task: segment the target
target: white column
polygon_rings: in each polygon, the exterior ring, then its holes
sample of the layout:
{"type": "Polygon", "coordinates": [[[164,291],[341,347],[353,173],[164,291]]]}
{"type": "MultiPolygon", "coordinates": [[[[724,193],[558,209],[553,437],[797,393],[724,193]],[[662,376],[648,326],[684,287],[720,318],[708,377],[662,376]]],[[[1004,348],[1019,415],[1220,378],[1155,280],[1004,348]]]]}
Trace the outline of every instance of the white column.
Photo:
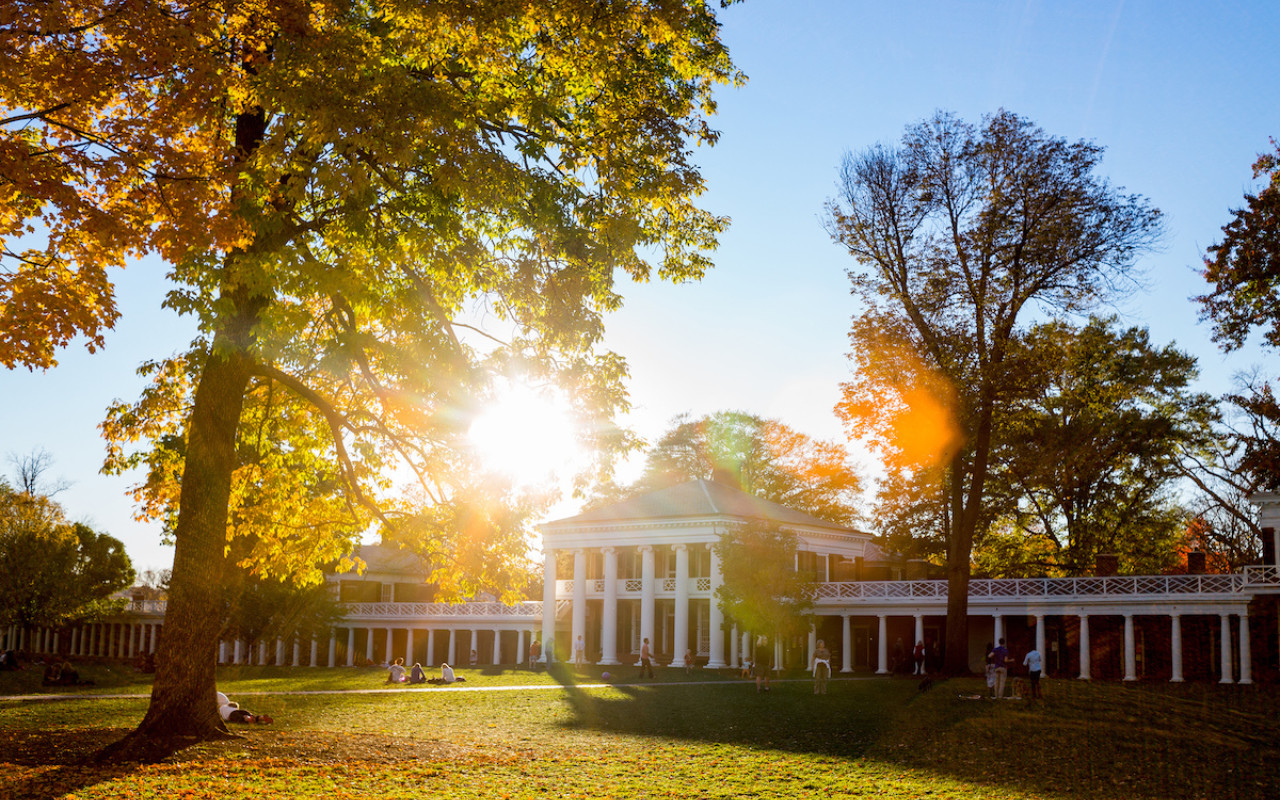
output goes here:
{"type": "Polygon", "coordinates": [[[69,651],[72,656],[78,655],[77,646],[79,639],[80,628],[76,627],[71,629],[71,636],[69,644],[69,651]]]}
{"type": "Polygon", "coordinates": [[[452,666],[457,666],[456,649],[456,629],[449,629],[449,639],[446,664],[448,663],[452,666]]]}
{"type": "Polygon", "coordinates": [[[1239,641],[1240,675],[1239,684],[1252,684],[1251,653],[1249,623],[1247,608],[1239,616],[1239,641]]]}
{"type": "Polygon", "coordinates": [[[292,666],[296,667],[300,666],[301,656],[301,640],[295,637],[293,641],[292,654],[292,666]]]}
{"type": "Polygon", "coordinates": [[[266,655],[266,644],[265,640],[259,641],[258,656],[258,665],[260,666],[265,665],[267,660],[266,655]]]}
{"type": "Polygon", "coordinates": [[[878,663],[876,674],[889,674],[888,661],[888,645],[887,614],[878,614],[878,647],[877,651],[878,663]]]}
{"type": "Polygon", "coordinates": [[[337,629],[331,629],[331,633],[329,641],[327,665],[331,668],[336,666],[337,629]]]}
{"type": "Polygon", "coordinates": [[[414,656],[414,627],[408,627],[406,634],[406,648],[405,665],[410,666],[416,662],[414,656]]]}
{"type": "Polygon", "coordinates": [[[137,625],[131,622],[128,626],[127,647],[127,657],[131,659],[135,656],[135,651],[137,643],[137,625]]]}
{"type": "Polygon", "coordinates": [[[1231,658],[1230,615],[1223,612],[1220,616],[1220,660],[1221,676],[1220,683],[1229,684],[1234,682],[1231,658]]]}
{"type": "Polygon", "coordinates": [[[312,667],[318,667],[318,645],[319,647],[318,639],[313,636],[310,641],[309,664],[312,667]]]}
{"type": "Polygon", "coordinates": [[[148,652],[154,654],[156,651],[158,641],[158,637],[162,631],[162,627],[160,623],[152,623],[151,626],[150,637],[148,643],[148,652]]]}
{"type": "Polygon", "coordinates": [[[731,627],[730,638],[730,666],[736,668],[741,668],[742,663],[740,659],[741,655],[739,647],[739,630],[736,623],[731,627]]]}
{"type": "Polygon", "coordinates": [[[466,664],[470,665],[470,654],[475,652],[478,662],[478,628],[472,627],[470,631],[470,646],[466,664]]]}
{"type": "Polygon", "coordinates": [[[428,629],[428,651],[425,666],[434,666],[434,654],[435,644],[434,640],[435,636],[435,629],[428,629]]]}
{"type": "Polygon", "coordinates": [[[366,663],[373,661],[374,655],[374,629],[371,627],[366,628],[366,644],[365,659],[366,663]]]}
{"type": "Polygon", "coordinates": [[[816,627],[811,623],[808,634],[805,666],[806,670],[812,663],[814,654],[816,650],[816,627]]]}
{"type": "Polygon", "coordinates": [[[285,643],[283,639],[277,636],[275,650],[275,666],[283,666],[285,659],[285,643]]]}
{"type": "Polygon", "coordinates": [[[851,617],[845,613],[842,617],[842,673],[849,673],[853,671],[852,664],[851,617]]]}
{"type": "Polygon", "coordinates": [[[724,616],[716,595],[723,582],[718,556],[713,545],[707,545],[710,552],[710,581],[711,595],[709,603],[709,660],[705,668],[712,669],[720,668],[725,666],[724,637],[723,627],[724,623],[724,616]]]}
{"type": "Polygon", "coordinates": [[[1079,648],[1080,670],[1079,679],[1084,680],[1091,680],[1090,667],[1090,648],[1089,625],[1089,618],[1087,614],[1080,614],[1079,648]]]}
{"type": "Polygon", "coordinates": [[[493,636],[493,642],[492,663],[494,666],[501,664],[501,630],[497,628],[492,630],[493,636]]]}
{"type": "Polygon", "coordinates": [[[227,664],[228,648],[226,641],[219,641],[217,661],[218,664],[227,664]]]}
{"type": "Polygon", "coordinates": [[[1124,681],[1137,681],[1136,666],[1136,658],[1133,614],[1127,612],[1124,616],[1124,681]]]}
{"type": "Polygon", "coordinates": [[[618,577],[616,548],[610,546],[602,548],[603,557],[604,589],[602,608],[600,641],[602,653],[599,665],[614,665],[619,664],[617,657],[617,589],[618,577]]]}
{"type": "Polygon", "coordinates": [[[544,553],[544,598],[542,612],[542,655],[540,661],[548,662],[549,650],[555,638],[556,606],[556,555],[554,550],[546,549],[544,553]]]}
{"type": "Polygon", "coordinates": [[[528,648],[525,642],[525,632],[523,628],[517,629],[517,646],[515,663],[519,665],[525,662],[528,656],[528,648]]]}
{"type": "Polygon", "coordinates": [[[654,637],[655,601],[655,563],[653,547],[646,545],[639,548],[642,558],[642,590],[640,616],[641,639],[649,638],[651,649],[656,645],[654,637]]]}
{"type": "Polygon", "coordinates": [[[572,623],[569,658],[573,658],[573,652],[579,637],[583,637],[585,642],[586,606],[586,550],[582,548],[574,549],[573,571],[572,623]]]}
{"type": "Polygon", "coordinates": [[[754,641],[750,631],[743,631],[740,636],[741,640],[741,656],[744,662],[753,660],[754,656],[754,641]]]}
{"type": "Polygon", "coordinates": [[[389,665],[394,662],[395,657],[393,648],[394,640],[394,628],[389,626],[386,630],[385,662],[389,665]]]}
{"type": "Polygon", "coordinates": [[[1183,682],[1183,657],[1182,632],[1179,614],[1171,614],[1171,682],[1183,682]]]}
{"type": "Polygon", "coordinates": [[[686,666],[684,656],[685,652],[689,647],[689,593],[688,589],[690,570],[688,548],[686,544],[677,544],[672,546],[676,556],[676,593],[674,611],[674,657],[672,663],[673,668],[686,666]]]}
{"type": "Polygon", "coordinates": [[[1040,654],[1042,659],[1042,663],[1047,664],[1047,655],[1045,651],[1045,614],[1035,614],[1036,625],[1035,636],[1035,648],[1040,654]]]}
{"type": "Polygon", "coordinates": [[[236,638],[233,643],[233,650],[232,663],[235,665],[241,665],[243,657],[243,640],[239,638],[236,638]]]}
{"type": "MultiPolygon", "coordinates": [[[[993,617],[993,647],[1000,644],[1000,640],[1004,637],[1003,622],[1003,616],[996,613],[993,617]]],[[[920,639],[919,634],[917,634],[917,642],[920,639]]]]}
{"type": "Polygon", "coordinates": [[[348,667],[354,666],[355,660],[355,630],[354,626],[347,629],[348,633],[347,646],[346,650],[347,662],[348,667]]]}

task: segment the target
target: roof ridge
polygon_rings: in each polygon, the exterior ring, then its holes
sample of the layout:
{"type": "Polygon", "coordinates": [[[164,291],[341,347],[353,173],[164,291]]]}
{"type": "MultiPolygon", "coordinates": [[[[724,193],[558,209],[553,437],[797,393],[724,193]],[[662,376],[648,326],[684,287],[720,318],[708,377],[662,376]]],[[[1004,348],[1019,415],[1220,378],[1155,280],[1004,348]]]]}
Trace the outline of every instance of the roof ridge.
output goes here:
{"type": "Polygon", "coordinates": [[[702,490],[711,507],[712,513],[719,514],[723,513],[716,504],[707,486],[707,481],[704,479],[699,479],[699,483],[702,490]]]}

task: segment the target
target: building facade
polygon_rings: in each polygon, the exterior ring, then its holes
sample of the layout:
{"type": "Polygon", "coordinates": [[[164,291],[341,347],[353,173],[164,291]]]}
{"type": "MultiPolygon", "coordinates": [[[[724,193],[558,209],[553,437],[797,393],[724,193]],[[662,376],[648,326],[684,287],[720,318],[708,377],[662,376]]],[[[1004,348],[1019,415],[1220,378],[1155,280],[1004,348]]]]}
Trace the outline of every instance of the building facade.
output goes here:
{"type": "MultiPolygon", "coordinates": [[[[748,650],[751,634],[723,617],[713,598],[722,578],[713,545],[732,527],[764,519],[795,533],[799,543],[795,567],[813,573],[820,586],[809,637],[779,642],[777,664],[804,666],[819,638],[827,642],[839,671],[886,674],[897,669],[917,641],[925,643],[940,664],[945,636],[947,583],[930,579],[921,565],[888,560],[866,533],[834,525],[712,481],[693,481],[543,525],[543,600],[506,605],[487,598],[456,605],[431,602],[414,558],[382,546],[361,550],[368,567],[363,577],[334,578],[346,615],[325,639],[221,642],[220,663],[331,666],[385,663],[400,656],[408,663],[500,665],[525,662],[533,639],[543,642],[543,658],[570,659],[574,642],[582,636],[588,661],[602,665],[634,664],[646,637],[661,664],[710,668],[738,667],[748,650]]],[[[1280,573],[1273,562],[1225,575],[1095,576],[1077,578],[973,580],[969,588],[969,665],[977,673],[990,643],[1006,637],[1014,654],[1039,649],[1050,675],[1073,678],[1199,680],[1239,683],[1280,679],[1280,573]]],[[[131,659],[153,650],[163,629],[163,604],[137,603],[118,618],[62,630],[0,630],[1,645],[35,654],[56,653],[78,657],[131,659]]],[[[1270,562],[1280,550],[1280,494],[1257,494],[1270,562]]]]}

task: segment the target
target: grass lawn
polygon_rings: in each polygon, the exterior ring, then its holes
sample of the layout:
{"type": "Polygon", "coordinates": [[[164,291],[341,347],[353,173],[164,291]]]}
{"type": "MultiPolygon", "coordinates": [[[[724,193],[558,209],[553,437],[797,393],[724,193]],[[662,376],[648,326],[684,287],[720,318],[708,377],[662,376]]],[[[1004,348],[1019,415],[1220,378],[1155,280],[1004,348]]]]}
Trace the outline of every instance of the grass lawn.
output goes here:
{"type": "MultiPolygon", "coordinates": [[[[766,695],[757,695],[754,685],[702,672],[665,671],[653,682],[633,682],[633,669],[613,670],[615,685],[599,687],[601,668],[549,674],[518,670],[462,669],[465,687],[402,688],[378,693],[271,694],[288,690],[323,692],[384,688],[382,670],[245,668],[221,669],[219,687],[251,710],[273,715],[275,725],[239,727],[240,739],[195,746],[159,764],[87,764],[83,758],[131,729],[145,711],[147,700],[95,698],[92,693],[146,693],[146,679],[129,673],[88,674],[97,684],[76,699],[56,702],[0,700],[0,796],[17,798],[234,797],[503,797],[908,798],[1280,798],[1280,694],[1275,686],[1135,685],[1049,681],[1042,702],[968,700],[984,688],[977,679],[941,681],[924,694],[908,679],[836,680],[826,696],[815,696],[808,681],[780,682],[766,695]]],[[[28,694],[27,674],[0,673],[0,695],[28,694]]]]}

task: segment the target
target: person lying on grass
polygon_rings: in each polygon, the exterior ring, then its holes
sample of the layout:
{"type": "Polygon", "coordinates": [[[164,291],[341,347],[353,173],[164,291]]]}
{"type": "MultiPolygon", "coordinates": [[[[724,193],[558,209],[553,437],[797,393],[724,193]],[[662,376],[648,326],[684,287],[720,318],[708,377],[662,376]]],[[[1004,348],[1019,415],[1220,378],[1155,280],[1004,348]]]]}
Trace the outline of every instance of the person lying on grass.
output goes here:
{"type": "Polygon", "coordinates": [[[273,719],[267,715],[254,715],[245,710],[240,708],[238,704],[229,700],[225,694],[217,691],[217,700],[219,707],[219,713],[224,721],[233,723],[254,724],[273,724],[273,719]]]}

